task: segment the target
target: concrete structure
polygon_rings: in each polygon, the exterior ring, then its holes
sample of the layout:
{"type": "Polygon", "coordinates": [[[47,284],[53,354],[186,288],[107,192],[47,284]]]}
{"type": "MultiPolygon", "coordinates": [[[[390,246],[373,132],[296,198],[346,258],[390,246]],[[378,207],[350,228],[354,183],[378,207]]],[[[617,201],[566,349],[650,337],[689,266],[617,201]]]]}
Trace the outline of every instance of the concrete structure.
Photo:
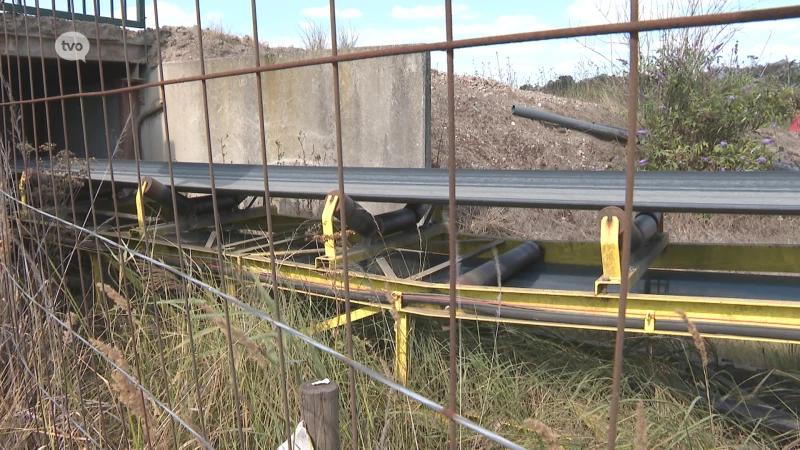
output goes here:
{"type": "MultiPolygon", "coordinates": [[[[344,166],[419,168],[430,166],[430,53],[424,53],[340,63],[340,87],[344,166]]],[[[330,64],[265,73],[262,79],[267,147],[269,164],[336,166],[336,153],[332,69],[330,64]]],[[[214,163],[262,164],[259,130],[259,118],[255,74],[209,80],[207,86],[212,151],[214,163]]],[[[166,86],[166,99],[171,148],[176,161],[208,162],[202,85],[199,81],[166,86]]],[[[163,118],[159,115],[142,122],[142,158],[148,160],[167,160],[166,146],[162,130],[163,118]]],[[[165,79],[173,79],[200,74],[200,63],[197,59],[164,63],[165,79]]],[[[253,66],[253,57],[207,59],[205,67],[207,74],[253,66]]],[[[319,57],[327,52],[319,51],[273,56],[265,65],[297,58],[319,57]]],[[[158,89],[150,89],[144,94],[141,110],[146,110],[160,99],[158,89]]],[[[375,213],[397,207],[390,205],[364,205],[375,213]]],[[[319,210],[291,202],[309,214],[318,214],[319,210]]],[[[297,213],[304,211],[286,210],[290,205],[284,201],[280,207],[284,212],[297,213]]],[[[148,81],[156,79],[157,73],[155,68],[144,79],[148,81]]]]}

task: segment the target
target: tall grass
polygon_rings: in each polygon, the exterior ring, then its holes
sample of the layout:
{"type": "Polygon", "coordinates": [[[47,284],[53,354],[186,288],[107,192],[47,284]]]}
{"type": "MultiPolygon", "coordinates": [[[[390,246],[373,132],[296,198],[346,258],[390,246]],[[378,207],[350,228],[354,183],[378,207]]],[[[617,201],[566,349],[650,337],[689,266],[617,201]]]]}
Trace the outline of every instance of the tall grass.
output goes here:
{"type": "MultiPolygon", "coordinates": [[[[123,273],[123,277],[101,285],[102,304],[63,291],[50,309],[173,410],[184,421],[199,430],[203,423],[207,439],[217,448],[237,448],[235,405],[228,369],[227,338],[233,338],[246,448],[273,449],[286,439],[274,327],[232,306],[230,336],[226,335],[220,300],[166,276],[152,277],[146,265],[110,261],[108,273],[123,273]],[[196,347],[197,380],[183,304],[191,304],[191,331],[196,347]]],[[[5,296],[2,335],[8,351],[3,354],[3,388],[9,393],[0,416],[0,444],[31,448],[81,437],[53,404],[68,405],[78,424],[113,448],[154,448],[193,447],[193,437],[97,355],[18,296],[5,296]],[[25,335],[39,337],[25,342],[9,321],[25,320],[25,335]],[[49,388],[52,399],[45,398],[34,380],[49,388]],[[33,365],[33,375],[20,368],[33,365]],[[62,355],[47,362],[49,355],[62,355]]],[[[520,327],[462,323],[458,412],[528,448],[591,448],[605,444],[610,389],[611,355],[606,349],[537,336],[520,327]]],[[[766,432],[749,430],[715,416],[715,432],[708,432],[711,421],[704,393],[696,391],[693,380],[685,380],[675,367],[681,356],[660,359],[633,355],[626,358],[619,448],[712,448],[728,448],[747,444],[769,449],[774,443],[766,432]]],[[[292,429],[299,420],[298,386],[304,381],[328,378],[339,384],[343,412],[351,401],[357,401],[362,448],[441,448],[447,440],[446,419],[365,377],[357,377],[357,398],[351,399],[347,387],[347,368],[295,339],[285,339],[292,429]]],[[[446,403],[448,337],[436,321],[414,319],[408,387],[440,403],[446,403]]],[[[290,292],[276,303],[263,286],[245,278],[228,281],[237,297],[271,315],[280,307],[286,323],[301,330],[336,313],[335,303],[290,292]]],[[[363,320],[354,325],[356,360],[392,376],[393,340],[390,313],[363,320]]],[[[315,339],[344,353],[344,334],[336,331],[309,332],[315,339]]],[[[462,430],[459,436],[461,448],[497,448],[487,440],[462,430]]],[[[349,414],[341,413],[342,448],[350,447],[349,414]]],[[[209,282],[218,282],[209,274],[193,273],[209,282]]]]}

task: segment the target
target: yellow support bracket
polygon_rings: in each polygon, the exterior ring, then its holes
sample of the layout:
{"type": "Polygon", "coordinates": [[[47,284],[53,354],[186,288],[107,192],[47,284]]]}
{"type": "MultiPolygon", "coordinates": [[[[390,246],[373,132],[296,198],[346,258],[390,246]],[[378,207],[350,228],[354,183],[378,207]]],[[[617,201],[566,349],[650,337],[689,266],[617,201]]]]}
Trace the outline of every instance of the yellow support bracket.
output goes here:
{"type": "MultiPolygon", "coordinates": [[[[600,234],[601,256],[603,271],[602,276],[595,281],[595,296],[608,292],[608,287],[615,285],[620,286],[622,277],[621,266],[621,250],[619,240],[621,226],[620,221],[623,212],[615,208],[609,208],[612,210],[600,218],[600,234]]],[[[629,282],[629,289],[638,282],[647,270],[665,249],[668,242],[668,234],[660,230],[650,241],[640,246],[631,256],[627,275],[629,282]]],[[[659,231],[663,226],[659,224],[659,231]]]]}
{"type": "MultiPolygon", "coordinates": [[[[342,314],[330,319],[317,323],[306,330],[306,332],[332,330],[347,323],[347,314],[342,314]]],[[[355,310],[351,310],[350,316],[351,322],[355,322],[382,312],[382,308],[364,306],[355,310]]]]}
{"type": "Polygon", "coordinates": [[[595,283],[595,295],[599,294],[602,287],[611,284],[618,284],[621,282],[620,251],[618,242],[619,236],[619,218],[615,216],[606,216],[601,219],[600,234],[601,255],[603,270],[603,275],[595,283]]]}
{"type": "Polygon", "coordinates": [[[395,366],[395,373],[398,382],[405,385],[408,375],[408,317],[407,313],[403,312],[402,301],[403,296],[401,292],[396,291],[391,293],[394,307],[395,319],[394,325],[395,329],[395,345],[396,349],[395,366]]]}
{"type": "Polygon", "coordinates": [[[20,178],[19,186],[20,198],[20,202],[23,206],[20,210],[20,215],[24,218],[27,214],[27,209],[25,206],[28,206],[28,201],[26,191],[27,176],[26,171],[23,171],[20,178]]]}
{"type": "Polygon", "coordinates": [[[144,193],[147,188],[147,182],[145,179],[141,184],[137,190],[136,198],[135,200],[137,215],[139,229],[143,232],[146,230],[145,214],[144,197],[144,193]]]}
{"type": "Polygon", "coordinates": [[[651,311],[646,314],[644,322],[644,331],[650,333],[655,333],[655,327],[656,315],[655,311],[651,311]]]}
{"type": "Polygon", "coordinates": [[[338,195],[329,194],[326,198],[326,202],[322,214],[321,220],[324,243],[324,256],[318,257],[315,262],[317,267],[321,267],[330,263],[336,259],[336,241],[334,237],[335,230],[334,225],[334,217],[339,201],[338,195]]]}

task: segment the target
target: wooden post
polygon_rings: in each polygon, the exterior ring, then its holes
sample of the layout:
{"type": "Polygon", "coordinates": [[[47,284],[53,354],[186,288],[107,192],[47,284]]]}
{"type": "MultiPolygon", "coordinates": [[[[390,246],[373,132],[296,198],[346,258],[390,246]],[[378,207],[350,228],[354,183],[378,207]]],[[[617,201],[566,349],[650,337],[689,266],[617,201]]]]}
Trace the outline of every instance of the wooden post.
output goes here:
{"type": "Polygon", "coordinates": [[[321,382],[305,382],[299,388],[301,418],[304,422],[314,445],[314,450],[340,450],[339,423],[339,408],[338,387],[336,383],[332,382],[325,383],[321,382]]]}

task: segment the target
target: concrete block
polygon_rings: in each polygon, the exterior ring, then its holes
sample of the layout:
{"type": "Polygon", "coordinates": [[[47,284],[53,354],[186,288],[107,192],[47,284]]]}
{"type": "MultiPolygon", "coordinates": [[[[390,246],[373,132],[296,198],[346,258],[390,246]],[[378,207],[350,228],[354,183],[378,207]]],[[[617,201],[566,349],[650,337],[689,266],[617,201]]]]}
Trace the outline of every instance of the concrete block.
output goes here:
{"type": "MultiPolygon", "coordinates": [[[[430,53],[423,53],[340,63],[339,67],[344,165],[368,167],[430,167],[430,53]]],[[[171,146],[176,161],[208,162],[208,144],[214,163],[262,164],[256,74],[207,80],[210,143],[207,138],[202,82],[179,83],[165,88],[171,146]]],[[[324,65],[262,73],[262,87],[268,164],[336,166],[336,154],[332,66],[324,65]]],[[[207,74],[253,66],[252,57],[207,59],[205,65],[207,74]]],[[[164,64],[165,80],[200,74],[200,60],[168,62],[164,64]]],[[[318,202],[286,200],[280,202],[280,212],[318,215],[321,210],[318,202]]],[[[373,214],[395,209],[402,205],[364,204],[373,214]]],[[[265,64],[273,64],[299,58],[295,54],[272,56],[265,64]]],[[[167,155],[165,146],[160,153],[148,151],[145,159],[166,160],[167,155]]],[[[322,56],[330,51],[299,53],[307,59],[322,56]]],[[[163,131],[152,122],[147,130],[157,133],[163,131]]],[[[159,140],[152,137],[142,138],[151,144],[159,140]]]]}

